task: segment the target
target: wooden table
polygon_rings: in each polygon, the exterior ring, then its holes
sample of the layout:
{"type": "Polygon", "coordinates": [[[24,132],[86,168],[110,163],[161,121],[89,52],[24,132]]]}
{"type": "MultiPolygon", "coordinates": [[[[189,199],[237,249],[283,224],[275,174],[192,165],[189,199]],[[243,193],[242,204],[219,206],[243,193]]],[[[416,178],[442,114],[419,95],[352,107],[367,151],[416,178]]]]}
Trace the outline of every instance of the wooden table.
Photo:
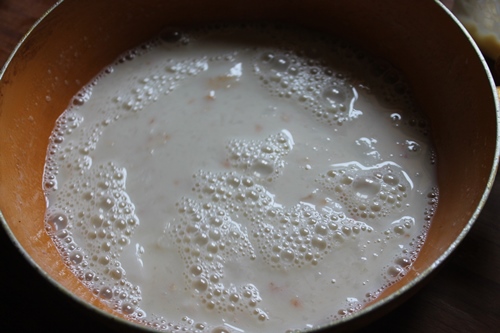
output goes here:
{"type": "MultiPolygon", "coordinates": [[[[407,332],[411,333],[488,332],[500,332],[500,178],[494,185],[489,201],[469,234],[450,259],[442,267],[436,276],[424,288],[408,301],[394,311],[359,332],[407,332]]],[[[50,332],[108,332],[97,319],[58,291],[36,273],[11,243],[2,228],[0,228],[0,261],[2,265],[0,272],[0,332],[40,332],[46,330],[50,332]]],[[[0,0],[0,64],[4,63],[22,36],[41,15],[57,1],[54,0],[0,0]]]]}

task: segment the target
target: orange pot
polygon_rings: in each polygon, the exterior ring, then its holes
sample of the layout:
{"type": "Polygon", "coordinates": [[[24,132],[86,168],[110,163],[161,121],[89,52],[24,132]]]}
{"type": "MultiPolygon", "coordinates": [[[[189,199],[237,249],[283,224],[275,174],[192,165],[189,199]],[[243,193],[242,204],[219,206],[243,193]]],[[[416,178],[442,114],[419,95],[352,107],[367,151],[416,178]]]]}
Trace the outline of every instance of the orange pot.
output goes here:
{"type": "Polygon", "coordinates": [[[166,25],[196,25],[214,22],[236,22],[256,20],[271,20],[299,24],[348,39],[390,61],[404,72],[411,83],[417,100],[431,121],[434,142],[437,149],[440,202],[425,244],[411,271],[400,281],[389,288],[374,302],[351,318],[330,324],[338,330],[357,328],[389,310],[408,297],[449,255],[468,232],[484,204],[495,175],[498,163],[498,105],[495,88],[482,56],[466,33],[441,5],[434,1],[415,1],[409,4],[404,1],[318,0],[301,1],[297,0],[254,1],[214,0],[209,1],[145,0],[140,2],[109,0],[64,0],[51,10],[36,26],[23,41],[0,75],[0,206],[3,226],[24,254],[47,278],[77,300],[130,329],[147,330],[123,319],[98,300],[66,267],[44,229],[43,223],[46,204],[41,185],[48,138],[56,120],[78,90],[121,53],[158,33],[166,25]]]}

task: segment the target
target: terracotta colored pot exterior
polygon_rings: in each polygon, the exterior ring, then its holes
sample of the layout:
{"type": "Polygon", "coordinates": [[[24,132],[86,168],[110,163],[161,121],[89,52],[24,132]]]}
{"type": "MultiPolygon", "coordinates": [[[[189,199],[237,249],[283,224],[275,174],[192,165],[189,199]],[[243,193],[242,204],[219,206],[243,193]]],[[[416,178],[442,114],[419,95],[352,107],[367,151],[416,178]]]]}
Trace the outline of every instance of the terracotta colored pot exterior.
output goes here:
{"type": "Polygon", "coordinates": [[[345,38],[390,61],[404,72],[411,83],[418,102],[431,121],[434,141],[437,148],[440,202],[426,242],[412,270],[399,282],[387,289],[377,301],[350,319],[332,324],[339,329],[350,329],[363,324],[405,299],[452,251],[469,230],[485,201],[496,172],[498,161],[498,104],[492,80],[481,55],[454,19],[436,1],[342,0],[329,1],[315,0],[236,1],[232,0],[191,1],[168,0],[121,1],[115,0],[67,0],[60,3],[36,25],[21,44],[0,75],[0,207],[5,227],[21,250],[50,279],[70,294],[102,312],[111,312],[66,267],[42,226],[46,204],[42,189],[42,176],[49,135],[57,118],[78,90],[121,53],[158,33],[164,26],[197,25],[213,22],[236,22],[258,20],[271,20],[298,24],[345,38]]]}

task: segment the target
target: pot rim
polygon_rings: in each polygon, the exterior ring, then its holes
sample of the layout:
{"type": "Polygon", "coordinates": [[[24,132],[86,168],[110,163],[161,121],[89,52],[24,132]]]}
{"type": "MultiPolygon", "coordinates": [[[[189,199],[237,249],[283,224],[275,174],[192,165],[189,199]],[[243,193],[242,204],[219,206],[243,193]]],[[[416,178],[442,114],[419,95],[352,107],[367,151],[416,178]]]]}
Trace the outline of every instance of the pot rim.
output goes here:
{"type": "MultiPolygon", "coordinates": [[[[348,323],[358,320],[395,301],[418,286],[422,286],[423,282],[446,260],[468,234],[483,209],[492,188],[498,170],[500,155],[500,98],[493,77],[484,57],[476,43],[470,34],[462,24],[452,13],[449,9],[438,0],[433,0],[459,27],[475,51],[482,65],[490,85],[491,92],[494,97],[497,124],[496,125],[497,135],[495,145],[495,154],[486,187],[476,208],[468,222],[454,241],[433,263],[416,277],[395,292],[365,307],[348,317],[343,318],[302,332],[314,332],[327,329],[344,327],[348,323]]],[[[0,209],[0,223],[13,244],[36,271],[54,286],[58,290],[85,308],[110,321],[144,332],[158,332],[152,328],[116,316],[111,313],[86,302],[68,290],[41,268],[19,243],[0,209]]],[[[66,0],[59,0],[39,18],[24,35],[15,47],[0,70],[0,82],[8,67],[20,48],[30,36],[33,31],[58,7],[66,0]]]]}

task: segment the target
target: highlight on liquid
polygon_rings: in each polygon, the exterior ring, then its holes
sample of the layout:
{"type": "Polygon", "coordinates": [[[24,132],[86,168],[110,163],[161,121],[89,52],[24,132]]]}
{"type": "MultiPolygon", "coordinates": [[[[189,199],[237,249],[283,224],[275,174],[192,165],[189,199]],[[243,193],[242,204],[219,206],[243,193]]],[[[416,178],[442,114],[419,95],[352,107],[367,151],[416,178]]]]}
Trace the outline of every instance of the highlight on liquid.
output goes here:
{"type": "Polygon", "coordinates": [[[409,271],[423,243],[438,201],[435,160],[428,124],[412,98],[410,87],[400,72],[385,61],[346,43],[319,34],[294,28],[262,24],[258,25],[208,27],[189,30],[165,29],[159,37],[122,55],[76,95],[57,121],[47,151],[43,185],[48,204],[45,226],[67,264],[82,282],[112,308],[136,322],[167,332],[285,332],[309,329],[352,315],[409,271]]]}

